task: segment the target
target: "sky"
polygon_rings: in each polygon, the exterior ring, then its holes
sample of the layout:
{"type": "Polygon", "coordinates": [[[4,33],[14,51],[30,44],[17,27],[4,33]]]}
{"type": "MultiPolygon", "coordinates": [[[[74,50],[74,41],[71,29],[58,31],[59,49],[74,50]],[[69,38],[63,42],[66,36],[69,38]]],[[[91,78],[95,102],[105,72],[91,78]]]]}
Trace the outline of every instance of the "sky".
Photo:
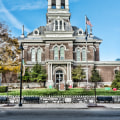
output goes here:
{"type": "MultiPolygon", "coordinates": [[[[85,15],[87,15],[93,26],[93,34],[98,37],[102,39],[103,41],[100,46],[100,60],[103,61],[114,61],[118,58],[120,58],[120,8],[120,0],[69,0],[71,16],[71,22],[72,26],[76,26],[85,30],[85,15]]],[[[45,26],[46,24],[47,3],[47,0],[0,0],[0,22],[5,22],[8,26],[11,31],[13,36],[18,37],[21,35],[22,29],[22,25],[26,26],[25,27],[25,32],[26,34],[33,31],[34,29],[39,27],[40,26],[45,26]]]]}

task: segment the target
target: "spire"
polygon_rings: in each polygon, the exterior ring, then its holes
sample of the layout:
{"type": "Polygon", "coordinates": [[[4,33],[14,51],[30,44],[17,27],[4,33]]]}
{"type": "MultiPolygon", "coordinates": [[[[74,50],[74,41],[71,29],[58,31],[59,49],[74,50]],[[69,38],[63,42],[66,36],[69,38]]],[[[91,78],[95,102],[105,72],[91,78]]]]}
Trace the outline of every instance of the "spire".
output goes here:
{"type": "Polygon", "coordinates": [[[22,38],[26,37],[24,35],[24,24],[22,27],[22,33],[21,38],[22,38]]]}

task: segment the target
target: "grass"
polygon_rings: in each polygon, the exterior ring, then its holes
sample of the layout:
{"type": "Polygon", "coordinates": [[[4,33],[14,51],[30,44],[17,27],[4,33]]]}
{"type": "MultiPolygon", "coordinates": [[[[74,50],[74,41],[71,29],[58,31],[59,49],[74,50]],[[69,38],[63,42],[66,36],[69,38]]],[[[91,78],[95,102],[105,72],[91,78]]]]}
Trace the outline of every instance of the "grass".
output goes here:
{"type": "MultiPolygon", "coordinates": [[[[40,96],[55,95],[89,95],[93,96],[94,94],[94,90],[87,90],[80,88],[74,88],[69,90],[63,91],[58,91],[55,89],[27,89],[22,91],[22,95],[25,96],[40,96]]],[[[101,89],[97,89],[97,95],[109,96],[120,95],[120,91],[112,91],[114,90],[107,91],[103,88],[101,89]]],[[[19,96],[20,91],[18,89],[16,90],[12,90],[7,93],[0,93],[0,95],[7,95],[7,94],[11,96],[11,95],[14,96],[19,96]]]]}

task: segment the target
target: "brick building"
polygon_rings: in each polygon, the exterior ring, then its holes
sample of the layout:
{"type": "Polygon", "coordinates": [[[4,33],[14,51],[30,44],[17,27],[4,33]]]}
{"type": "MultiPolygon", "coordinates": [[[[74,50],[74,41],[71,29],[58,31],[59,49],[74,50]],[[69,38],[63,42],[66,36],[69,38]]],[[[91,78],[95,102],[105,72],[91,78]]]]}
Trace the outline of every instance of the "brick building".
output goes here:
{"type": "Polygon", "coordinates": [[[39,26],[41,27],[35,29],[25,37],[24,34],[24,29],[19,42],[23,42],[24,51],[24,55],[25,67],[31,67],[38,62],[38,63],[43,65],[46,69],[48,75],[46,85],[48,88],[50,85],[55,86],[58,84],[60,85],[61,89],[64,89],[65,84],[73,85],[73,82],[71,72],[76,66],[81,65],[84,70],[86,74],[86,78],[81,82],[80,86],[85,86],[86,84],[87,79],[89,79],[91,75],[91,71],[94,65],[96,66],[102,78],[102,80],[101,84],[105,84],[110,85],[114,78],[115,72],[116,70],[120,70],[120,62],[115,61],[111,62],[105,61],[107,62],[100,61],[99,51],[99,47],[102,42],[102,40],[95,36],[90,33],[87,38],[87,44],[85,39],[86,37],[85,32],[77,27],[71,25],[70,20],[71,14],[69,10],[69,0],[48,0],[48,11],[46,15],[47,22],[46,26],[39,26]]]}

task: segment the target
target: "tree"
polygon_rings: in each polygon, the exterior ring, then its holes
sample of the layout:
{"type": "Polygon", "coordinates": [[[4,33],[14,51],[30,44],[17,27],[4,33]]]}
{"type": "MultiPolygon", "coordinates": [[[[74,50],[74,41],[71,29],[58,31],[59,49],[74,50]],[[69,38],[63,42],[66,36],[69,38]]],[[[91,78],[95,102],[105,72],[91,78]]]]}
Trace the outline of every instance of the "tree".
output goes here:
{"type": "Polygon", "coordinates": [[[30,80],[29,68],[28,66],[25,70],[25,73],[23,77],[23,80],[27,82],[30,80]]]}
{"type": "Polygon", "coordinates": [[[79,82],[85,78],[86,77],[84,72],[82,68],[80,67],[82,66],[80,66],[76,67],[76,68],[72,70],[72,79],[75,81],[79,82]]]}
{"type": "Polygon", "coordinates": [[[115,77],[115,78],[112,83],[111,87],[114,88],[115,88],[119,89],[120,87],[120,71],[117,71],[115,77]]]}
{"type": "Polygon", "coordinates": [[[45,86],[46,78],[47,76],[46,71],[41,65],[37,64],[32,68],[30,75],[31,73],[31,81],[44,82],[44,88],[45,86]]]}
{"type": "MultiPolygon", "coordinates": [[[[0,23],[0,72],[4,73],[8,73],[17,72],[20,70],[19,59],[18,61],[18,56],[20,53],[19,49],[18,51],[19,45],[18,40],[16,38],[12,38],[10,35],[10,31],[8,29],[7,25],[3,24],[5,23],[0,23]]],[[[9,78],[11,76],[10,74],[9,78]]]]}
{"type": "Polygon", "coordinates": [[[94,82],[94,86],[95,96],[95,104],[96,102],[96,92],[97,82],[100,82],[101,80],[101,76],[100,76],[98,71],[97,71],[95,66],[94,66],[92,71],[92,75],[90,79],[91,82],[94,82]]]}

